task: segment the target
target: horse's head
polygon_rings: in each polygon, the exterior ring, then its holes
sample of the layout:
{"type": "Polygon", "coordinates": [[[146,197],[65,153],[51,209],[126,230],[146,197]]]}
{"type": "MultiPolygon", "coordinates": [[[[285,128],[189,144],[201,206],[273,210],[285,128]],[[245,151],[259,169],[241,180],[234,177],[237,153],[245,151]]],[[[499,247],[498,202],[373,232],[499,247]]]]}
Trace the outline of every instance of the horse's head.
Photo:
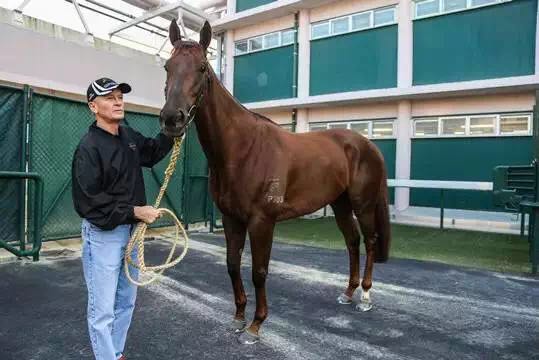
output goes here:
{"type": "Polygon", "coordinates": [[[169,27],[169,37],[173,47],[172,55],[165,64],[165,69],[167,73],[167,78],[165,88],[165,104],[160,114],[160,123],[162,131],[169,136],[182,136],[187,125],[193,118],[207,88],[209,83],[210,70],[206,57],[206,51],[211,41],[212,32],[211,27],[206,20],[200,32],[200,43],[182,40],[179,27],[174,19],[169,27]]]}

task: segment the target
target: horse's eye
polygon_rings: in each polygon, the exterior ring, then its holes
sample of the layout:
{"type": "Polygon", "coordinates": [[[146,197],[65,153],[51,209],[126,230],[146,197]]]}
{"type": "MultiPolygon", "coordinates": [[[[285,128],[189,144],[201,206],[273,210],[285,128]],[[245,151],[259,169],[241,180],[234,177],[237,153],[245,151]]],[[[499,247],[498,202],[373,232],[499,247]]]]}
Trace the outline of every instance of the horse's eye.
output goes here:
{"type": "Polygon", "coordinates": [[[200,68],[200,71],[203,72],[206,70],[206,65],[207,64],[203,63],[200,68]]]}

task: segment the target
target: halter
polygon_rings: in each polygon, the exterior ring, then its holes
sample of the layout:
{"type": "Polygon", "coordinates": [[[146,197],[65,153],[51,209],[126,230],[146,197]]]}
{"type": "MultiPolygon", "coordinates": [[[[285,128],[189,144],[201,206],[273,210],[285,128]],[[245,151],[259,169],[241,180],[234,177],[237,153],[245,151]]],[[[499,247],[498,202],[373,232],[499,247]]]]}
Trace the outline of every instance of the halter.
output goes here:
{"type": "Polygon", "coordinates": [[[210,80],[210,78],[207,73],[209,64],[205,62],[206,67],[202,75],[206,77],[206,80],[201,86],[198,94],[194,104],[190,107],[187,114],[187,118],[188,120],[185,126],[186,129],[195,118],[196,117],[196,113],[204,96],[205,89],[203,84],[206,83],[206,88],[209,88],[210,80]]]}

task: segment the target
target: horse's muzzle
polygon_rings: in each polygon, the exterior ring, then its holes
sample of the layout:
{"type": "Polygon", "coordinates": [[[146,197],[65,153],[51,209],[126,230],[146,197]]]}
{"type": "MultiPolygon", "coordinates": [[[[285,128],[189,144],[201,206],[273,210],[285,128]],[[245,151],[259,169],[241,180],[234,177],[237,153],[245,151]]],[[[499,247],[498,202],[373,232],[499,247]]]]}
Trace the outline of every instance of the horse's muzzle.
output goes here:
{"type": "Polygon", "coordinates": [[[185,131],[185,127],[187,120],[187,112],[182,109],[175,111],[170,111],[163,109],[160,114],[160,121],[161,129],[165,135],[172,137],[178,137],[182,136],[185,131]]]}

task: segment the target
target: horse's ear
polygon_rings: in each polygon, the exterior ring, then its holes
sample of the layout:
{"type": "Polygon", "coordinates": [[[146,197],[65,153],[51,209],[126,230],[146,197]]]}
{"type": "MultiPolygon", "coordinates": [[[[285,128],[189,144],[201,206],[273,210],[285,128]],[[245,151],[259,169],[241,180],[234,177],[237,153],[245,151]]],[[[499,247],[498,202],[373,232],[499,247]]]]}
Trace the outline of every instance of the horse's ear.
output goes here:
{"type": "Polygon", "coordinates": [[[202,46],[204,49],[206,51],[211,41],[212,37],[212,30],[210,25],[208,21],[206,20],[200,32],[200,38],[199,42],[202,46]]]}
{"type": "Polygon", "coordinates": [[[179,40],[181,40],[181,34],[180,29],[176,21],[176,19],[172,19],[169,29],[169,38],[172,45],[174,45],[175,42],[179,40]]]}

